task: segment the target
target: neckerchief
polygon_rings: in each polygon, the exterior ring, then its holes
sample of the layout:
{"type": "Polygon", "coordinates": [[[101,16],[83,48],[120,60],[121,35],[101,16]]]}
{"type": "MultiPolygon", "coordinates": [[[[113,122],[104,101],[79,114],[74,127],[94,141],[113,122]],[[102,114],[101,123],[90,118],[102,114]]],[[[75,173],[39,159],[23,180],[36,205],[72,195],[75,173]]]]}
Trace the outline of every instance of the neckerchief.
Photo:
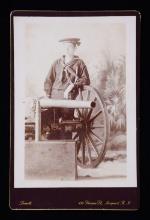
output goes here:
{"type": "Polygon", "coordinates": [[[63,67],[62,73],[60,77],[60,81],[61,79],[62,83],[65,83],[67,81],[71,82],[70,75],[69,77],[69,72],[73,74],[77,77],[77,70],[76,68],[76,73],[71,67],[72,65],[76,63],[76,62],[79,58],[78,56],[74,56],[73,60],[67,63],[64,62],[64,60],[65,56],[64,55],[61,59],[61,64],[63,67]]]}

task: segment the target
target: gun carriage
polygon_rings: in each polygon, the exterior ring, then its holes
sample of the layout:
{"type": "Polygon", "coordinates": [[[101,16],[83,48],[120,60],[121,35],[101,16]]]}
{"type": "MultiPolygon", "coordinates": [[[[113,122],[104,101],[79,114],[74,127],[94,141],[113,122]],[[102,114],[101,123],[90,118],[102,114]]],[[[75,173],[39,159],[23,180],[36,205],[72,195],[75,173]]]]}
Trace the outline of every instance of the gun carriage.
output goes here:
{"type": "Polygon", "coordinates": [[[45,131],[45,134],[49,142],[57,137],[58,140],[58,133],[62,138],[61,133],[67,132],[71,133],[71,139],[76,141],[77,157],[77,164],[82,167],[87,168],[93,168],[99,165],[103,159],[106,151],[106,144],[108,136],[109,130],[107,113],[105,105],[98,91],[94,88],[90,86],[84,86],[81,90],[80,88],[75,100],[64,99],[62,100],[56,100],[48,98],[42,98],[36,99],[35,118],[35,123],[26,123],[26,138],[38,142],[43,140],[42,137],[45,131]],[[71,119],[66,119],[62,117],[58,118],[56,116],[57,111],[61,109],[68,109],[73,112],[71,119]],[[51,109],[52,117],[50,122],[48,128],[44,128],[42,124],[45,119],[45,113],[51,109]]]}

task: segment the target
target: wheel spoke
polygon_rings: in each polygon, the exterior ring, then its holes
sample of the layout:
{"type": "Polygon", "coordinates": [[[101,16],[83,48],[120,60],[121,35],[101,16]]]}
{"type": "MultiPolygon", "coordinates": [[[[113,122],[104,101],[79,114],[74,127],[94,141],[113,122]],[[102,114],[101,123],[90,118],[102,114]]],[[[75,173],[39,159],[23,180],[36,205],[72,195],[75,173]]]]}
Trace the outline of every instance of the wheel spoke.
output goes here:
{"type": "Polygon", "coordinates": [[[82,140],[82,164],[85,164],[85,139],[83,135],[82,140]]]}
{"type": "Polygon", "coordinates": [[[81,146],[81,142],[77,142],[77,156],[78,154],[81,146]]]}
{"type": "Polygon", "coordinates": [[[91,144],[94,151],[96,152],[97,156],[99,156],[99,153],[97,148],[96,145],[95,145],[93,140],[89,134],[88,137],[88,138],[91,144]]]}
{"type": "Polygon", "coordinates": [[[97,112],[95,116],[94,116],[90,119],[90,123],[92,121],[102,113],[102,110],[101,110],[97,112]]]}
{"type": "Polygon", "coordinates": [[[89,120],[91,116],[93,109],[91,108],[87,116],[87,119],[85,120],[89,120]]]}
{"type": "Polygon", "coordinates": [[[85,109],[85,118],[87,118],[88,113],[88,109],[85,109]]]}
{"type": "Polygon", "coordinates": [[[94,137],[95,136],[101,143],[103,143],[102,139],[95,134],[91,129],[90,131],[94,137]]]}
{"type": "Polygon", "coordinates": [[[79,151],[82,146],[82,142],[83,136],[80,130],[79,132],[78,130],[79,140],[77,143],[77,147],[78,145],[77,150],[77,156],[79,152],[79,151]]]}
{"type": "MultiPolygon", "coordinates": [[[[90,147],[88,141],[87,142],[87,148],[88,152],[87,150],[88,154],[89,163],[92,164],[92,160],[90,147]]],[[[88,139],[88,138],[87,137],[87,139],[88,139]]]]}
{"type": "Polygon", "coordinates": [[[86,119],[86,113],[87,109],[82,109],[82,118],[86,119]]]}

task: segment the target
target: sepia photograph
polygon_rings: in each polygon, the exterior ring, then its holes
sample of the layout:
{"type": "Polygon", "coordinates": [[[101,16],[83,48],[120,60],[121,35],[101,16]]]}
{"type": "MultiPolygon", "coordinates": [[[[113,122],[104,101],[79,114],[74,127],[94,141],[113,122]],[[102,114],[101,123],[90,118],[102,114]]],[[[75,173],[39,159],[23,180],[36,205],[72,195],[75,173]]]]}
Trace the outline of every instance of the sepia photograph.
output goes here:
{"type": "Polygon", "coordinates": [[[18,188],[85,187],[137,187],[137,155],[136,131],[137,127],[136,122],[136,16],[73,16],[69,17],[53,16],[13,16],[14,61],[14,188],[18,188]]]}

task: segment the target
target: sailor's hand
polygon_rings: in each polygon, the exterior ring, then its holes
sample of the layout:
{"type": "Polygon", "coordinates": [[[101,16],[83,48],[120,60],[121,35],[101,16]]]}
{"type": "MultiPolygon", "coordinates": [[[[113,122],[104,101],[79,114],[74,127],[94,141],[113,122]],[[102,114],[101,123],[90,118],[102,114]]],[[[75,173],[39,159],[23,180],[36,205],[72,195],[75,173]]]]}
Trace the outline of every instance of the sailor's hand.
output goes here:
{"type": "Polygon", "coordinates": [[[49,98],[52,97],[48,94],[47,93],[45,97],[47,98],[49,98]]]}
{"type": "Polygon", "coordinates": [[[69,95],[69,94],[74,87],[74,84],[72,82],[67,88],[64,93],[64,98],[67,99],[68,99],[69,95]]]}

